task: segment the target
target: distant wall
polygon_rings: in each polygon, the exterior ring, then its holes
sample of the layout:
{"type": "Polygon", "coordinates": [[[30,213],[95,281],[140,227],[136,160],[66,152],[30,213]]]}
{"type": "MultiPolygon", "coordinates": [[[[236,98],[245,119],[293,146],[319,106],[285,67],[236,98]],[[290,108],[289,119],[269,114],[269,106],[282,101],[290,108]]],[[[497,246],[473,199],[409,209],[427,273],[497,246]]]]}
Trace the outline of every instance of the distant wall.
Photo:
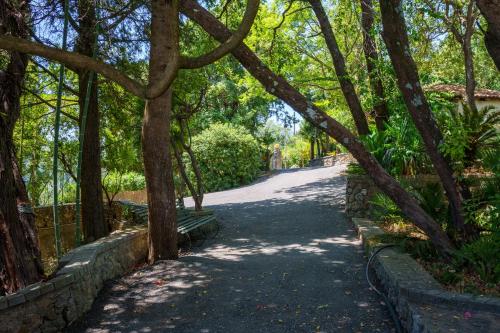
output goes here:
{"type": "Polygon", "coordinates": [[[129,201],[140,204],[147,204],[147,194],[146,189],[142,189],[144,190],[130,191],[126,191],[118,193],[115,197],[114,200],[120,200],[129,201]]]}
{"type": "MultiPolygon", "coordinates": [[[[479,110],[486,107],[493,107],[497,109],[500,109],[500,101],[498,100],[486,100],[476,99],[476,106],[479,110]]],[[[457,109],[461,114],[463,111],[463,107],[462,103],[458,103],[457,105],[457,109]]]]}
{"type": "Polygon", "coordinates": [[[349,154],[341,153],[343,154],[339,154],[330,156],[326,156],[321,158],[313,159],[309,161],[309,166],[311,167],[326,166],[324,167],[332,166],[335,164],[341,164],[346,163],[352,160],[352,156],[349,154]]]}
{"type": "MultiPolygon", "coordinates": [[[[51,257],[55,257],[55,237],[53,221],[53,206],[41,206],[34,208],[36,226],[43,260],[51,257]]],[[[62,248],[65,252],[75,247],[75,231],[76,227],[75,220],[75,203],[70,204],[64,204],[59,207],[59,219],[61,227],[62,248]]],[[[105,218],[111,229],[112,230],[118,229],[114,225],[115,221],[120,221],[122,218],[122,212],[120,204],[113,204],[111,210],[107,204],[105,205],[105,218]]]]}
{"type": "Polygon", "coordinates": [[[53,279],[43,282],[39,282],[8,296],[0,297],[0,333],[15,332],[59,332],[81,317],[89,310],[96,296],[103,286],[104,281],[123,275],[145,261],[148,249],[147,244],[147,227],[141,227],[118,232],[94,242],[77,248],[66,254],[60,261],[60,268],[53,279]]]}

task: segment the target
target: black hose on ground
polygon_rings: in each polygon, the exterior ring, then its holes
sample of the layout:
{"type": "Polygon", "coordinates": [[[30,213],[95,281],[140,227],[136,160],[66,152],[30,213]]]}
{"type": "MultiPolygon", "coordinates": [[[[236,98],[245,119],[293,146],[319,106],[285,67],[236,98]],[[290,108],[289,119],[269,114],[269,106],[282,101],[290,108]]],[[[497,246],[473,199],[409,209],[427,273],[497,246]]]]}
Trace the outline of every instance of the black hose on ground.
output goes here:
{"type": "Polygon", "coordinates": [[[378,290],[375,286],[371,281],[369,275],[369,268],[371,263],[377,254],[378,254],[383,250],[390,247],[394,247],[394,244],[390,244],[379,247],[376,251],[374,251],[371,255],[366,266],[365,273],[366,278],[368,283],[373,290],[383,298],[385,303],[387,306],[392,319],[395,325],[396,333],[403,333],[402,329],[401,324],[394,308],[391,304],[389,298],[385,294],[378,290]]]}

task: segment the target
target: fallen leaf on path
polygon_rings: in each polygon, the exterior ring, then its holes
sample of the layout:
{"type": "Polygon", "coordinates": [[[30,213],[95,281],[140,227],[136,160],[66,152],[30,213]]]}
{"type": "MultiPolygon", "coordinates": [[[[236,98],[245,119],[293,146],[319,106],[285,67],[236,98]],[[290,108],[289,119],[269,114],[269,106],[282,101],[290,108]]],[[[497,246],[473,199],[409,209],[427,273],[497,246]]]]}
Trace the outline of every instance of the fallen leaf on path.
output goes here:
{"type": "Polygon", "coordinates": [[[164,283],[164,281],[162,280],[157,280],[153,282],[156,286],[162,286],[164,283]]]}

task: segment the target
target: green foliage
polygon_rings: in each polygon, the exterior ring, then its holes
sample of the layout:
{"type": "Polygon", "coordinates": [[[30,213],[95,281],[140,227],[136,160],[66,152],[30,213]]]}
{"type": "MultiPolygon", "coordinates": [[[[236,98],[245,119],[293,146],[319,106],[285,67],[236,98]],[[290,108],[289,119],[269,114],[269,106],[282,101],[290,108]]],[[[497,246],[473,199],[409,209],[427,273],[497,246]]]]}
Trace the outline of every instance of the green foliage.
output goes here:
{"type": "Polygon", "coordinates": [[[473,189],[472,194],[472,198],[466,201],[464,205],[465,216],[468,223],[473,223],[481,227],[481,229],[493,232],[500,232],[500,148],[482,151],[481,155],[482,165],[485,170],[490,173],[488,176],[478,179],[479,186],[471,186],[473,189]]]}
{"type": "Polygon", "coordinates": [[[428,171],[430,164],[421,139],[414,125],[410,120],[407,115],[395,114],[391,116],[385,132],[386,140],[386,153],[384,157],[384,162],[389,172],[394,175],[414,175],[418,173],[424,173],[428,171]]]}
{"type": "Polygon", "coordinates": [[[364,169],[357,163],[354,163],[352,162],[348,164],[346,171],[347,174],[352,175],[366,175],[366,173],[364,169]]]}
{"type": "Polygon", "coordinates": [[[477,165],[482,151],[494,148],[500,146],[500,137],[498,133],[498,128],[500,125],[500,110],[490,107],[484,107],[478,110],[474,110],[464,104],[460,112],[455,105],[451,107],[448,105],[440,103],[433,103],[434,109],[442,129],[444,138],[444,142],[440,147],[441,151],[450,158],[454,162],[455,168],[459,171],[471,166],[477,165]]]}
{"type": "Polygon", "coordinates": [[[401,211],[393,201],[386,195],[382,193],[376,193],[370,202],[373,206],[375,208],[373,214],[376,219],[385,220],[400,219],[404,217],[401,211]]]}
{"type": "Polygon", "coordinates": [[[136,172],[130,172],[122,173],[116,170],[113,170],[105,175],[103,179],[103,185],[107,191],[113,193],[117,193],[123,191],[130,191],[141,190],[145,188],[145,179],[144,175],[136,172]]]}
{"type": "Polygon", "coordinates": [[[309,153],[310,145],[309,141],[297,135],[292,137],[289,143],[284,147],[283,156],[286,167],[303,167],[307,165],[309,161],[309,153]]]}
{"type": "Polygon", "coordinates": [[[413,123],[409,120],[408,116],[397,113],[392,115],[386,127],[386,131],[380,132],[375,129],[368,135],[361,138],[365,146],[374,156],[387,172],[394,176],[403,175],[414,175],[418,173],[424,173],[428,171],[430,167],[430,163],[426,154],[420,137],[413,123]]]}
{"type": "MultiPolygon", "coordinates": [[[[440,184],[433,182],[425,183],[424,186],[414,186],[417,184],[407,181],[401,181],[402,186],[418,201],[420,206],[436,221],[445,226],[449,219],[449,211],[447,202],[440,184]]],[[[394,202],[389,197],[382,193],[377,193],[371,201],[371,202],[375,209],[374,212],[375,217],[382,219],[404,218],[404,215],[394,202]]]]}
{"type": "Polygon", "coordinates": [[[473,270],[485,281],[493,283],[500,283],[500,233],[495,233],[490,235],[484,236],[474,242],[464,245],[456,254],[456,265],[465,264],[473,270]]]}
{"type": "Polygon", "coordinates": [[[419,202],[421,207],[435,220],[443,224],[447,222],[449,217],[449,209],[448,204],[442,188],[440,183],[434,182],[430,182],[421,187],[415,188],[408,188],[409,191],[416,197],[419,202]]]}
{"type": "Polygon", "coordinates": [[[259,146],[255,138],[251,136],[245,128],[234,125],[217,123],[219,124],[213,124],[207,129],[192,138],[192,149],[198,161],[205,187],[207,191],[215,191],[222,190],[250,183],[258,174],[261,163],[260,152],[259,146]]]}

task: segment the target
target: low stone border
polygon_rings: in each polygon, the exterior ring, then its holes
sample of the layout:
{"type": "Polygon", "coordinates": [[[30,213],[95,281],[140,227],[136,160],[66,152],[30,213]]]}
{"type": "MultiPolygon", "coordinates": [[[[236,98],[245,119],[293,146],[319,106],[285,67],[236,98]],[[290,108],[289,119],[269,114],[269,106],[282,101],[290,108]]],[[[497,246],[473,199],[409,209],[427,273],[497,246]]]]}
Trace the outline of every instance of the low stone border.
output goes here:
{"type": "Polygon", "coordinates": [[[144,261],[147,256],[147,228],[140,227],[117,232],[109,236],[71,251],[60,260],[60,268],[55,277],[47,281],[34,284],[8,296],[0,297],[0,332],[58,332],[79,318],[90,309],[93,302],[105,281],[122,275],[144,261]]]}
{"type": "MultiPolygon", "coordinates": [[[[389,299],[399,315],[403,328],[411,333],[430,332],[500,332],[500,299],[495,297],[476,296],[469,294],[460,294],[447,291],[409,255],[401,252],[394,248],[388,248],[381,251],[373,261],[373,267],[389,299]]],[[[363,243],[366,253],[369,255],[378,248],[385,245],[380,239],[384,232],[372,221],[362,218],[351,218],[363,243]]]]}

